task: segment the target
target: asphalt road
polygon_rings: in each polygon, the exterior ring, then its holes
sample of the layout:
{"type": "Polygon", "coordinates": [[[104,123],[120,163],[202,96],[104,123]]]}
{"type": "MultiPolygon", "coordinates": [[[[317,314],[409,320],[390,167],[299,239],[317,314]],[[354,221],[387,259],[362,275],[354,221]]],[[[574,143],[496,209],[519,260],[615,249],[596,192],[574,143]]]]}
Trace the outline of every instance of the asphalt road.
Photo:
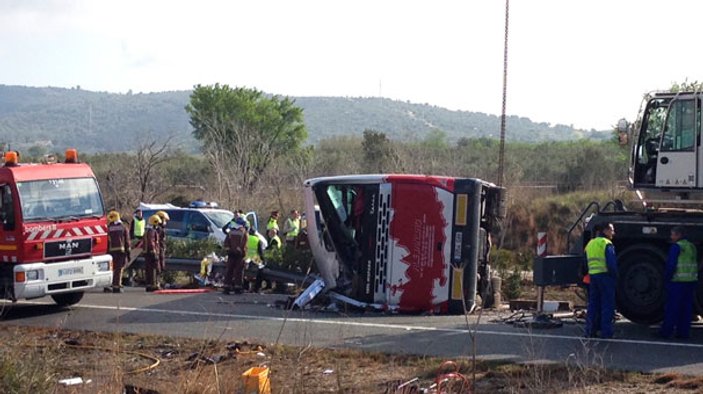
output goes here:
{"type": "Polygon", "coordinates": [[[289,311],[273,307],[276,300],[283,300],[287,296],[250,294],[225,296],[219,293],[164,295],[145,293],[141,288],[130,288],[123,294],[88,293],[80,303],[71,308],[57,308],[49,298],[4,305],[12,307],[0,324],[116,332],[123,332],[231,340],[246,340],[257,343],[280,343],[297,346],[350,347],[378,351],[452,357],[471,356],[472,350],[471,331],[475,330],[476,353],[480,358],[521,362],[569,362],[581,365],[595,364],[620,369],[648,372],[676,372],[703,376],[703,326],[694,326],[691,340],[661,340],[654,337],[655,328],[636,325],[626,321],[617,322],[614,340],[586,340],[582,338],[582,324],[568,321],[561,328],[545,329],[522,328],[495,321],[501,317],[508,317],[509,312],[484,314],[476,326],[477,315],[469,316],[470,330],[464,316],[423,316],[389,315],[377,313],[349,314],[327,312],[289,311]]]}

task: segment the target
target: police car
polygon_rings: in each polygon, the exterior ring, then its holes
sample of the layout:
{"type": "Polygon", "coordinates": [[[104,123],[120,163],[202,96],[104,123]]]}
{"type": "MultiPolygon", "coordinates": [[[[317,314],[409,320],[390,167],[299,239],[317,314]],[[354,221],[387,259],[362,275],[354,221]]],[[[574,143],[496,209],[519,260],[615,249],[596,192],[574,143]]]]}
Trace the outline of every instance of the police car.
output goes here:
{"type": "MultiPolygon", "coordinates": [[[[144,218],[148,218],[152,215],[161,210],[167,212],[171,220],[167,223],[166,230],[166,235],[173,238],[188,239],[202,239],[210,237],[224,243],[227,234],[222,230],[227,224],[231,222],[235,215],[232,211],[217,208],[217,204],[209,202],[195,201],[188,207],[179,207],[172,204],[156,204],[140,203],[139,208],[142,210],[144,218]]],[[[258,217],[254,211],[244,214],[251,225],[258,230],[258,217]]],[[[264,243],[264,247],[268,246],[264,236],[257,231],[257,235],[264,243]]]]}

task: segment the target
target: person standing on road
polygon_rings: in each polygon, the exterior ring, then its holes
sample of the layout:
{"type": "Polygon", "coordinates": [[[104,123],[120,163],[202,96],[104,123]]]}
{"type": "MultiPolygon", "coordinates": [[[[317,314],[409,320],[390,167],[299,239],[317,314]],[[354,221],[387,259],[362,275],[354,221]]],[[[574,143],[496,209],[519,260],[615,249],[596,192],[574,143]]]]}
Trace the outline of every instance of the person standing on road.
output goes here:
{"type": "Polygon", "coordinates": [[[258,265],[264,262],[264,244],[259,237],[253,227],[248,230],[247,244],[246,259],[258,265]]]}
{"type": "Polygon", "coordinates": [[[134,212],[132,220],[130,227],[130,234],[132,239],[137,240],[141,240],[145,234],[146,224],[146,220],[144,219],[142,210],[138,207],[134,212]]]}
{"type": "Polygon", "coordinates": [[[239,209],[234,211],[234,215],[230,221],[224,225],[221,229],[225,234],[228,234],[235,226],[236,222],[240,220],[244,222],[248,229],[250,226],[245,214],[244,214],[243,210],[239,209]]]}
{"type": "Polygon", "coordinates": [[[676,337],[686,339],[690,337],[690,328],[693,310],[693,302],[698,280],[697,247],[686,239],[683,227],[677,226],[672,228],[670,236],[673,243],[670,248],[665,270],[666,292],[665,317],[659,332],[659,337],[668,338],[676,331],[676,337]]]}
{"type": "Polygon", "coordinates": [[[227,253],[228,257],[226,265],[224,294],[229,294],[233,291],[237,294],[242,293],[244,266],[244,258],[246,253],[248,237],[246,223],[242,218],[237,218],[235,222],[230,226],[231,230],[228,234],[224,242],[224,247],[227,253]]]}
{"type": "Polygon", "coordinates": [[[166,234],[165,229],[170,218],[167,212],[161,210],[155,213],[157,214],[161,220],[161,224],[157,225],[157,230],[159,238],[159,247],[157,277],[157,284],[160,285],[161,281],[161,276],[165,270],[166,246],[166,234]]]}
{"type": "Polygon", "coordinates": [[[285,238],[286,245],[291,247],[295,246],[295,242],[300,230],[300,215],[298,211],[294,209],[295,210],[291,210],[290,216],[289,216],[284,225],[283,234],[285,238]]]}
{"type": "Polygon", "coordinates": [[[159,249],[159,234],[157,229],[161,223],[161,218],[155,214],[149,217],[149,225],[146,230],[144,240],[145,238],[144,246],[145,264],[146,288],[146,292],[152,292],[159,289],[156,282],[157,277],[159,249]]]}
{"type": "Polygon", "coordinates": [[[262,272],[265,263],[264,252],[264,242],[262,242],[254,228],[250,228],[247,240],[247,250],[245,259],[248,267],[248,273],[255,270],[256,274],[254,287],[254,291],[258,292],[263,281],[262,272]]]}
{"type": "Polygon", "coordinates": [[[108,227],[108,252],[112,257],[113,271],[112,288],[105,288],[105,292],[119,293],[123,292],[121,283],[123,271],[130,253],[130,242],[129,231],[122,221],[118,212],[113,210],[108,213],[107,217],[109,222],[108,227]]]}
{"type": "MultiPolygon", "coordinates": [[[[135,255],[128,254],[127,259],[127,266],[131,265],[132,260],[136,258],[141,252],[143,248],[142,240],[146,231],[146,221],[143,215],[141,208],[137,208],[134,212],[132,218],[129,228],[130,238],[131,236],[132,248],[131,253],[135,253],[135,255]]],[[[128,282],[132,287],[134,284],[134,278],[135,272],[134,268],[129,268],[128,273],[128,282]]]]}
{"type": "Polygon", "coordinates": [[[588,265],[588,274],[590,278],[587,314],[585,336],[594,338],[599,330],[601,338],[613,338],[613,322],[615,306],[615,292],[617,273],[617,266],[615,249],[612,242],[615,232],[613,225],[609,223],[603,227],[603,233],[590,241],[585,248],[588,265]]]}

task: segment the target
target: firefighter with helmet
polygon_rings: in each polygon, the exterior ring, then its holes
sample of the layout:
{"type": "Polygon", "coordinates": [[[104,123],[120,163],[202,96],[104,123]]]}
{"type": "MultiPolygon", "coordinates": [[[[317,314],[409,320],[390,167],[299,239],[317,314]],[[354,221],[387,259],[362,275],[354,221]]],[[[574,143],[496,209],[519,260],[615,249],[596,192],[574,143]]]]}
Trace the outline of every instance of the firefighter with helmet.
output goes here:
{"type": "Polygon", "coordinates": [[[161,220],[161,224],[157,226],[157,230],[159,235],[159,244],[158,267],[158,282],[161,283],[161,275],[165,269],[166,243],[166,236],[165,229],[170,217],[167,212],[161,210],[155,213],[158,215],[161,220]]]}
{"type": "Polygon", "coordinates": [[[158,265],[159,252],[159,234],[157,228],[162,224],[162,220],[158,215],[154,214],[148,218],[149,225],[146,230],[144,238],[144,253],[145,257],[146,289],[147,292],[152,292],[159,289],[156,282],[158,265]]]}
{"type": "Polygon", "coordinates": [[[237,294],[242,293],[244,266],[244,258],[246,254],[248,238],[246,222],[241,218],[237,218],[231,226],[231,230],[228,234],[224,242],[224,247],[227,252],[228,258],[226,264],[224,294],[229,294],[233,291],[237,294]]]}
{"type": "Polygon", "coordinates": [[[105,292],[119,293],[123,292],[121,283],[123,271],[127,263],[130,252],[130,237],[128,228],[121,220],[119,212],[113,210],[109,212],[107,216],[108,220],[108,251],[112,258],[113,276],[111,288],[105,288],[105,292]]]}

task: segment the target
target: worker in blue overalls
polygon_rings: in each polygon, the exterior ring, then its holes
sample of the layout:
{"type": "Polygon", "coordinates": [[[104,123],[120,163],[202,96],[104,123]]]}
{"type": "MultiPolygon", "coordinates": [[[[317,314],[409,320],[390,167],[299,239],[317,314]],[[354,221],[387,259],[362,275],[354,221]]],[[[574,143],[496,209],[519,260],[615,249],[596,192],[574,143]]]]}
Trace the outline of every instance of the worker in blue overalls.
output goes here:
{"type": "Polygon", "coordinates": [[[697,251],[696,246],[686,239],[683,227],[675,226],[671,231],[671,239],[673,243],[670,248],[665,270],[666,290],[665,316],[659,333],[660,337],[669,338],[676,329],[676,338],[689,338],[693,309],[694,295],[697,287],[698,277],[697,251]]]}
{"type": "Polygon", "coordinates": [[[615,291],[617,280],[617,266],[615,250],[612,240],[615,233],[613,225],[609,223],[603,227],[603,233],[587,243],[586,252],[588,267],[588,272],[590,279],[587,315],[585,335],[589,337],[596,337],[599,330],[601,338],[613,338],[613,322],[615,307],[615,291]]]}

